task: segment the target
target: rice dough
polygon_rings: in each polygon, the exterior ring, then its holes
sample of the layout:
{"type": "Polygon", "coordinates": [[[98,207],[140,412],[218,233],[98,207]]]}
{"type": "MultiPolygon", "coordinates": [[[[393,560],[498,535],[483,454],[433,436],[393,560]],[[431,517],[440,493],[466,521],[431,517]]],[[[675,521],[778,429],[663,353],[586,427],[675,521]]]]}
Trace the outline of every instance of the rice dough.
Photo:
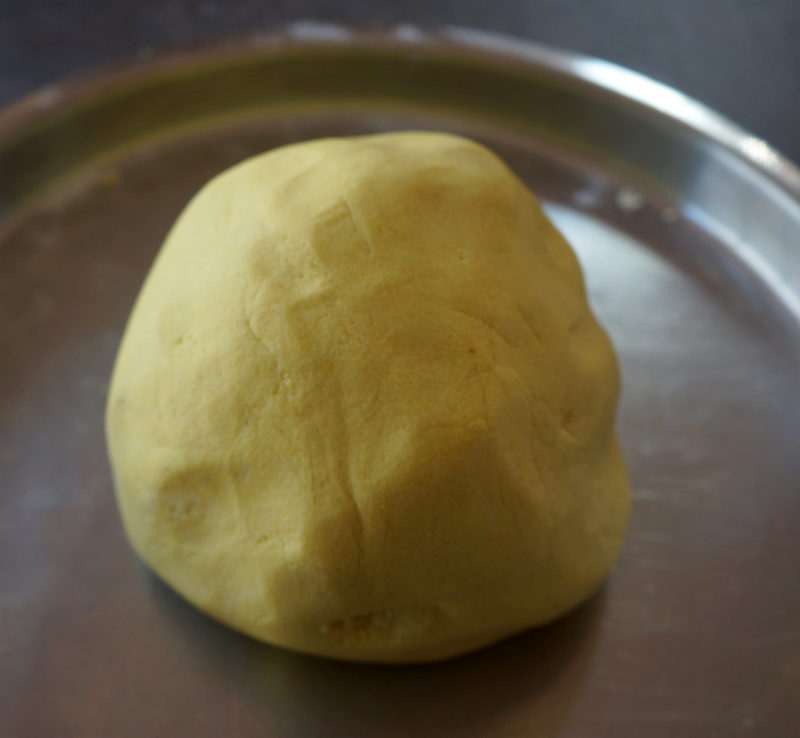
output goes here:
{"type": "Polygon", "coordinates": [[[493,153],[465,138],[435,133],[398,133],[294,144],[248,160],[217,176],[194,197],[170,232],[135,306],[117,359],[107,410],[107,432],[119,503],[127,533],[135,550],[165,581],[204,612],[257,639],[308,653],[359,661],[410,662],[448,658],[559,617],[599,588],[618,551],[628,517],[628,485],[613,429],[619,372],[610,342],[590,311],[576,257],[527,189],[493,153]]]}

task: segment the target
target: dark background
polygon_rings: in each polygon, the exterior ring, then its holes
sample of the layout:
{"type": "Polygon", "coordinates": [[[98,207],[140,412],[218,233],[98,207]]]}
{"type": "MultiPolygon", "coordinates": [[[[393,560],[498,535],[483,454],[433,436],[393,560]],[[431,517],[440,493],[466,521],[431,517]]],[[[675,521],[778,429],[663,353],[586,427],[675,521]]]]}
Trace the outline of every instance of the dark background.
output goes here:
{"type": "Polygon", "coordinates": [[[275,26],[297,18],[365,24],[407,22],[425,25],[458,24],[506,33],[605,58],[640,71],[696,97],[767,140],[796,161],[800,161],[800,0],[352,0],[346,2],[326,0],[33,0],[0,0],[0,105],[10,101],[45,83],[152,47],[275,26]]]}

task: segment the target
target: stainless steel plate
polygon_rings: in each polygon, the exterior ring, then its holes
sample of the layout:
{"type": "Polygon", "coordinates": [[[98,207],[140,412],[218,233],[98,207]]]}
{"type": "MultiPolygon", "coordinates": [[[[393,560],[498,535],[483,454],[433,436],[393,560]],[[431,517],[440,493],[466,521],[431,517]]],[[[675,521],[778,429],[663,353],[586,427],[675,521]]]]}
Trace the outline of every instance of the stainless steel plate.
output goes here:
{"type": "Polygon", "coordinates": [[[687,737],[794,736],[800,708],[800,176],[771,149],[677,92],[602,62],[462,31],[427,34],[410,27],[356,35],[335,27],[301,24],[278,33],[147,60],[103,75],[46,89],[0,115],[0,603],[0,734],[7,736],[454,736],[687,737]],[[498,151],[547,202],[585,264],[593,302],[619,348],[626,382],[619,426],[635,489],[635,513],[624,552],[604,593],[563,621],[452,662],[425,667],[385,668],[343,664],[299,656],[253,642],[210,621],[180,600],[137,563],[121,535],[105,455],[102,420],[106,383],[127,312],[167,228],[194,191],[213,174],[248,155],[284,143],[312,137],[420,127],[451,130],[479,138],[498,151]]]}

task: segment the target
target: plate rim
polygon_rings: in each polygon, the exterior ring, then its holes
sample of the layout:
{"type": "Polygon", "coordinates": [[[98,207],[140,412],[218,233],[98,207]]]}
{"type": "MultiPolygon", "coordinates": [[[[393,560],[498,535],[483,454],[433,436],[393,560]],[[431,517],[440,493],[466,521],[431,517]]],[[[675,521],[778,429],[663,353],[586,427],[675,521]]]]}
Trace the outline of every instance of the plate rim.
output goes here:
{"type": "Polygon", "coordinates": [[[0,142],[20,137],[39,120],[90,100],[103,92],[166,70],[195,66],[199,63],[288,48],[390,48],[414,51],[475,53],[573,80],[587,88],[598,89],[618,99],[656,114],[692,131],[737,157],[778,186],[800,206],[800,168],[764,139],[757,136],[707,105],[675,88],[621,65],[596,57],[505,34],[457,25],[429,26],[408,23],[359,25],[300,20],[264,30],[247,33],[223,34],[187,42],[142,48],[135,54],[45,84],[0,108],[0,142]]]}

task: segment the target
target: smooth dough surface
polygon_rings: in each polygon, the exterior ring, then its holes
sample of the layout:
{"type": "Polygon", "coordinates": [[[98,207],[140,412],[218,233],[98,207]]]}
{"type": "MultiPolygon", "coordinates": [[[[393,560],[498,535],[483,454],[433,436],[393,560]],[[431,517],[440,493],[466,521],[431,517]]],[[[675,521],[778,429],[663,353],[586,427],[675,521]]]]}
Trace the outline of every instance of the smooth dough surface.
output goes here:
{"type": "Polygon", "coordinates": [[[563,615],[599,588],[617,553],[628,518],[628,485],[613,429],[619,382],[613,348],[588,307],[580,269],[571,250],[524,186],[494,154],[470,140],[439,133],[399,133],[293,144],[247,160],[215,178],[198,193],[176,222],[140,294],[118,355],[107,409],[107,432],[119,503],[128,537],[141,557],[180,594],[214,617],[261,640],[309,653],[362,661],[407,662],[447,658],[563,615]]]}

